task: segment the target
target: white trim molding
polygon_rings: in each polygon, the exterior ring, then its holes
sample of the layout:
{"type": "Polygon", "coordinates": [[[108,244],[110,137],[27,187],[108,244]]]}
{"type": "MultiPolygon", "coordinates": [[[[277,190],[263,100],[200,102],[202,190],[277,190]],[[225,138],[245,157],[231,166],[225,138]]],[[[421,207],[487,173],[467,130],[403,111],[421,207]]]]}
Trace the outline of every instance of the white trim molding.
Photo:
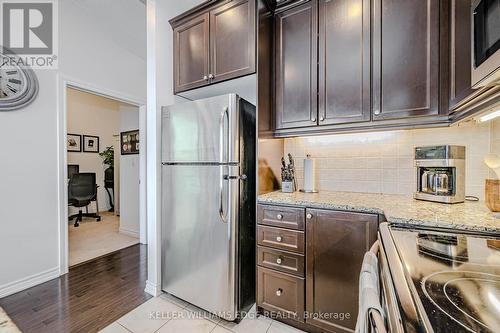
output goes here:
{"type": "Polygon", "coordinates": [[[119,228],[119,233],[121,233],[128,236],[136,238],[140,238],[140,233],[138,231],[126,228],[123,228],[121,225],[119,228]]]}
{"type": "Polygon", "coordinates": [[[37,285],[59,277],[59,267],[55,267],[46,271],[41,272],[0,286],[0,298],[2,298],[16,293],[32,287],[37,285]]]}
{"type": "Polygon", "coordinates": [[[155,297],[156,297],[162,294],[161,286],[152,282],[149,280],[147,280],[146,283],[145,292],[155,297]]]}

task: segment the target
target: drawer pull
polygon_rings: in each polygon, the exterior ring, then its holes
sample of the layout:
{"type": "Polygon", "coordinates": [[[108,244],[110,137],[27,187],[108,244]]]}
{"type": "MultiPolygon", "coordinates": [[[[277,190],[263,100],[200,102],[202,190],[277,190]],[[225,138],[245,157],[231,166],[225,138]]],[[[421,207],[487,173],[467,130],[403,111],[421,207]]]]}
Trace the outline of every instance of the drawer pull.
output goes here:
{"type": "Polygon", "coordinates": [[[282,263],[282,259],[283,258],[279,257],[276,259],[276,263],[279,265],[283,264],[282,263]]]}
{"type": "Polygon", "coordinates": [[[277,236],[276,239],[277,242],[282,242],[282,240],[283,240],[281,236],[277,236]]]}
{"type": "Polygon", "coordinates": [[[312,219],[312,217],[313,217],[311,213],[308,213],[306,216],[307,219],[312,219]]]}
{"type": "Polygon", "coordinates": [[[282,220],[283,219],[283,215],[282,214],[278,214],[277,217],[278,220],[282,220]]]}
{"type": "Polygon", "coordinates": [[[276,291],[276,295],[279,296],[281,296],[283,294],[283,290],[280,288],[276,291]]]}

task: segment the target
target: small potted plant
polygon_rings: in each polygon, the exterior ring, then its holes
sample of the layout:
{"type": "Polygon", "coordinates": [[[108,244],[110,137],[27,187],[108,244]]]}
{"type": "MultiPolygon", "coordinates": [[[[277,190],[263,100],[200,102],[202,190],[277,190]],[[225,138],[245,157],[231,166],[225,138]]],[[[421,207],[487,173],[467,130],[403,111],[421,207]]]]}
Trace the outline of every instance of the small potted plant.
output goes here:
{"type": "Polygon", "coordinates": [[[110,187],[114,192],[114,146],[107,147],[106,149],[98,154],[103,158],[103,164],[108,166],[104,172],[104,186],[108,194],[111,207],[109,211],[114,211],[114,206],[113,201],[111,195],[109,191],[110,187]]]}

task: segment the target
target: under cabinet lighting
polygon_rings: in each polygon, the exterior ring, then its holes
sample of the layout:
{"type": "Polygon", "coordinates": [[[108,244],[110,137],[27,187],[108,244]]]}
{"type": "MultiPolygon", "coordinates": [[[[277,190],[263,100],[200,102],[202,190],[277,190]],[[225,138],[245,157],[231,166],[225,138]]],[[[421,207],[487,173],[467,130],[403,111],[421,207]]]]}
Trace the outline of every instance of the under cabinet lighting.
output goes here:
{"type": "Polygon", "coordinates": [[[491,120],[495,118],[500,117],[500,109],[490,113],[489,113],[478,118],[479,122],[485,122],[491,120]]]}

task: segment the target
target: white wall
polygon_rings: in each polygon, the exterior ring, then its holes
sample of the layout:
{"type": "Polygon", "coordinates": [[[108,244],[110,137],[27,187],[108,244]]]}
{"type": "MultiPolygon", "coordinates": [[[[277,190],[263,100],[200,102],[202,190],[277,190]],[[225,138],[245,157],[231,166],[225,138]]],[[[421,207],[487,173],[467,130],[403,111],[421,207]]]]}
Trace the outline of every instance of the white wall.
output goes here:
{"type": "MultiPolygon", "coordinates": [[[[65,149],[65,139],[59,136],[66,120],[62,115],[63,106],[62,79],[66,78],[140,101],[146,100],[146,65],[145,60],[119,46],[94,23],[95,16],[82,12],[74,0],[59,1],[59,70],[36,70],[40,85],[39,95],[33,103],[21,110],[0,113],[0,163],[0,260],[2,267],[0,278],[0,297],[10,294],[58,276],[60,272],[65,272],[66,268],[60,266],[60,241],[63,237],[60,225],[60,216],[65,213],[66,207],[59,209],[65,185],[64,179],[58,176],[66,166],[57,149],[65,149]]],[[[115,0],[118,6],[123,0],[115,0]]],[[[145,14],[137,10],[137,15],[145,14]]]]}
{"type": "MultiPolygon", "coordinates": [[[[67,122],[67,132],[69,133],[82,135],[82,146],[83,148],[83,135],[99,136],[99,152],[104,151],[108,147],[113,146],[118,150],[117,139],[114,135],[118,135],[120,124],[120,103],[116,101],[91,94],[72,89],[68,89],[67,100],[68,121],[67,122]]],[[[85,152],[68,152],[67,160],[68,164],[78,164],[80,172],[95,172],[98,189],[98,196],[99,208],[100,212],[109,210],[111,206],[109,202],[109,198],[104,186],[104,170],[108,167],[103,164],[103,159],[99,154],[85,152]]],[[[95,207],[93,202],[91,211],[94,212],[95,207]]],[[[71,212],[79,211],[72,207],[71,212]]]]}
{"type": "MultiPolygon", "coordinates": [[[[140,233],[139,198],[139,154],[132,155],[121,155],[120,158],[120,219],[120,232],[130,235],[134,237],[139,237],[140,233]]],[[[120,105],[120,132],[139,129],[139,108],[132,106],[120,105]]]]}

